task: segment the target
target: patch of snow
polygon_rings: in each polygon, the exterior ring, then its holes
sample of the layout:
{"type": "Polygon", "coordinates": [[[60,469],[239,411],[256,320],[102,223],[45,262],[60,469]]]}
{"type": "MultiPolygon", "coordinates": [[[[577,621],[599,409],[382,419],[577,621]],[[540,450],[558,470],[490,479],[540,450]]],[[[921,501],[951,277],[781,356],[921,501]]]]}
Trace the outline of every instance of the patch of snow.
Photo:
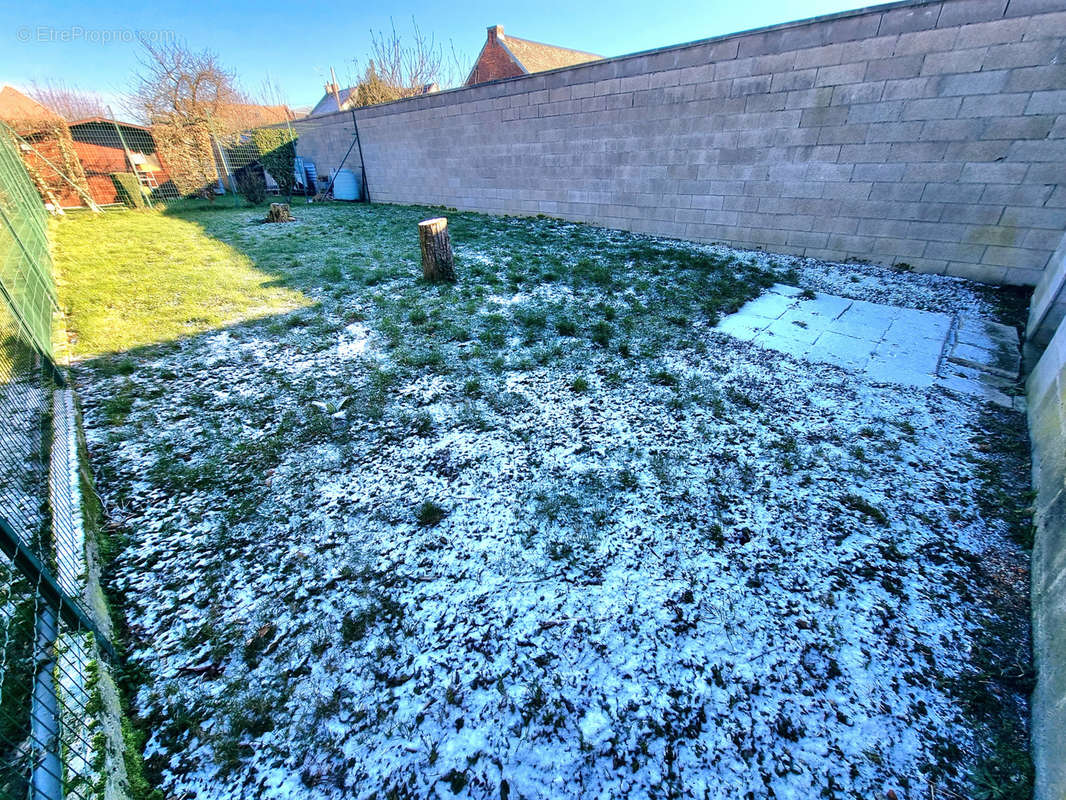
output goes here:
{"type": "Polygon", "coordinates": [[[340,337],[337,349],[337,357],[343,359],[352,358],[366,353],[370,340],[370,331],[364,323],[356,322],[347,326],[340,337]]]}

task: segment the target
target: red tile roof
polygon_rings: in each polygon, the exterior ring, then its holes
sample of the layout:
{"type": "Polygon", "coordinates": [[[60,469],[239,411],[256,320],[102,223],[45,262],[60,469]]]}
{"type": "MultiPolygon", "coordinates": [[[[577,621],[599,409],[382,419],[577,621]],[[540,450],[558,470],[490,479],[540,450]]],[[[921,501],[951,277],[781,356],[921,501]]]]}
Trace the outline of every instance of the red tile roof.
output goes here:
{"type": "Polygon", "coordinates": [[[500,35],[499,40],[511,53],[519,64],[529,73],[544,71],[603,59],[602,56],[582,51],[573,50],[514,37],[509,35],[500,35]]]}
{"type": "Polygon", "coordinates": [[[506,35],[502,26],[496,25],[488,28],[487,38],[464,85],[469,86],[486,81],[502,79],[600,60],[602,56],[587,52],[560,47],[506,35]]]}
{"type": "Polygon", "coordinates": [[[88,124],[96,124],[117,125],[124,128],[128,128],[137,129],[150,132],[150,128],[138,124],[121,121],[99,116],[96,116],[74,121],[68,123],[69,127],[73,128],[77,126],[88,124]]]}

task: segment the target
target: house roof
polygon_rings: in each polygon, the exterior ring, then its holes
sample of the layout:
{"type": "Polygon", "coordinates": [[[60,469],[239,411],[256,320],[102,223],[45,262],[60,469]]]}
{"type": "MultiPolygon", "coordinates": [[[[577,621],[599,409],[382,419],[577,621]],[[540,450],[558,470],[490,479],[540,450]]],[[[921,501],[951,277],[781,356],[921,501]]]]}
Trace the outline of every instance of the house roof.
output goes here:
{"type": "Polygon", "coordinates": [[[314,107],[308,116],[313,116],[330,113],[346,109],[348,98],[356,92],[356,87],[350,87],[337,90],[341,103],[339,109],[336,100],[332,92],[327,92],[314,107]]]}
{"type": "Polygon", "coordinates": [[[294,120],[295,116],[287,105],[272,105],[237,103],[229,103],[222,107],[220,115],[240,123],[241,127],[250,128],[294,120]]]}
{"type": "Polygon", "coordinates": [[[603,57],[599,55],[518,38],[509,34],[505,36],[501,33],[497,39],[510,53],[520,66],[530,73],[545,71],[603,59],[603,57]]]}
{"type": "Polygon", "coordinates": [[[140,125],[132,123],[109,119],[104,117],[96,116],[83,119],[68,123],[71,128],[81,125],[94,123],[112,125],[117,125],[124,128],[132,128],[150,132],[150,128],[140,125]]]}
{"type": "MultiPolygon", "coordinates": [[[[340,101],[340,108],[338,109],[336,100],[332,92],[327,92],[306,116],[315,116],[350,109],[355,100],[358,87],[350,87],[343,89],[338,89],[338,94],[340,101]]],[[[440,91],[439,83],[433,82],[421,86],[414,90],[409,90],[411,96],[428,94],[440,91]]]]}
{"type": "Polygon", "coordinates": [[[0,91],[0,119],[23,121],[21,120],[44,119],[51,120],[56,119],[57,115],[39,103],[13,88],[5,85],[0,91]]]}
{"type": "Polygon", "coordinates": [[[601,60],[602,56],[584,51],[570,49],[524,39],[505,34],[503,26],[495,25],[488,28],[488,36],[464,84],[466,86],[474,85],[479,66],[487,52],[494,44],[499,46],[522,73],[527,74],[539,72],[601,60]]]}

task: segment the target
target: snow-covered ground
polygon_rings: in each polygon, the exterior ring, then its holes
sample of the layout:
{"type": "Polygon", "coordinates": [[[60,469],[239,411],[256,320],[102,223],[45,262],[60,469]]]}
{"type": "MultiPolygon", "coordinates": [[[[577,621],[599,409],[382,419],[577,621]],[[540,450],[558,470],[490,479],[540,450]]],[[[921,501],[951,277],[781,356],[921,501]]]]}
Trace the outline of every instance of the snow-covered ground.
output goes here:
{"type": "MultiPolygon", "coordinates": [[[[108,509],[130,536],[110,588],[125,601],[133,665],[144,679],[134,705],[152,733],[147,755],[173,798],[643,798],[930,798],[970,792],[970,774],[998,744],[971,707],[990,626],[1007,629],[1024,651],[1027,557],[1008,536],[1019,523],[988,497],[1016,496],[1026,484],[1024,459],[1003,454],[1003,436],[1024,439],[1024,417],[938,386],[918,388],[876,382],[862,372],[807,362],[722,334],[689,294],[660,292],[656,280],[627,289],[565,279],[569,261],[556,279],[470,291],[475,270],[504,273],[514,253],[505,234],[495,246],[457,244],[461,286],[450,294],[417,287],[403,269],[372,285],[317,292],[318,309],[210,334],[137,355],[132,370],[98,362],[78,369],[89,443],[108,509]]],[[[994,319],[1000,313],[993,296],[962,281],[691,245],[683,250],[772,267],[776,279],[843,296],[994,319]]],[[[657,244],[641,237],[550,222],[556,232],[579,231],[594,262],[597,242],[657,244]]],[[[1022,693],[1005,690],[1000,699],[1024,713],[1022,693]]],[[[506,223],[528,233],[544,222],[506,223]]]]}

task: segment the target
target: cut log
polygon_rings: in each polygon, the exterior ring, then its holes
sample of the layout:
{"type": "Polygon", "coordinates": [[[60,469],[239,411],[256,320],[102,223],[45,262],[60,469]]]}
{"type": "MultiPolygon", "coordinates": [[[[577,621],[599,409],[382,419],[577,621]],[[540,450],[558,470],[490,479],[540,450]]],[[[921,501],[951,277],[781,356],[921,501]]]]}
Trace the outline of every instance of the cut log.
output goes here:
{"type": "Polygon", "coordinates": [[[266,221],[269,223],[286,222],[293,222],[289,204],[275,203],[271,203],[266,221]]]}
{"type": "Polygon", "coordinates": [[[455,282],[457,278],[454,268],[454,260],[446,218],[441,217],[422,221],[418,225],[422,259],[423,276],[431,281],[444,281],[455,282]]]}

